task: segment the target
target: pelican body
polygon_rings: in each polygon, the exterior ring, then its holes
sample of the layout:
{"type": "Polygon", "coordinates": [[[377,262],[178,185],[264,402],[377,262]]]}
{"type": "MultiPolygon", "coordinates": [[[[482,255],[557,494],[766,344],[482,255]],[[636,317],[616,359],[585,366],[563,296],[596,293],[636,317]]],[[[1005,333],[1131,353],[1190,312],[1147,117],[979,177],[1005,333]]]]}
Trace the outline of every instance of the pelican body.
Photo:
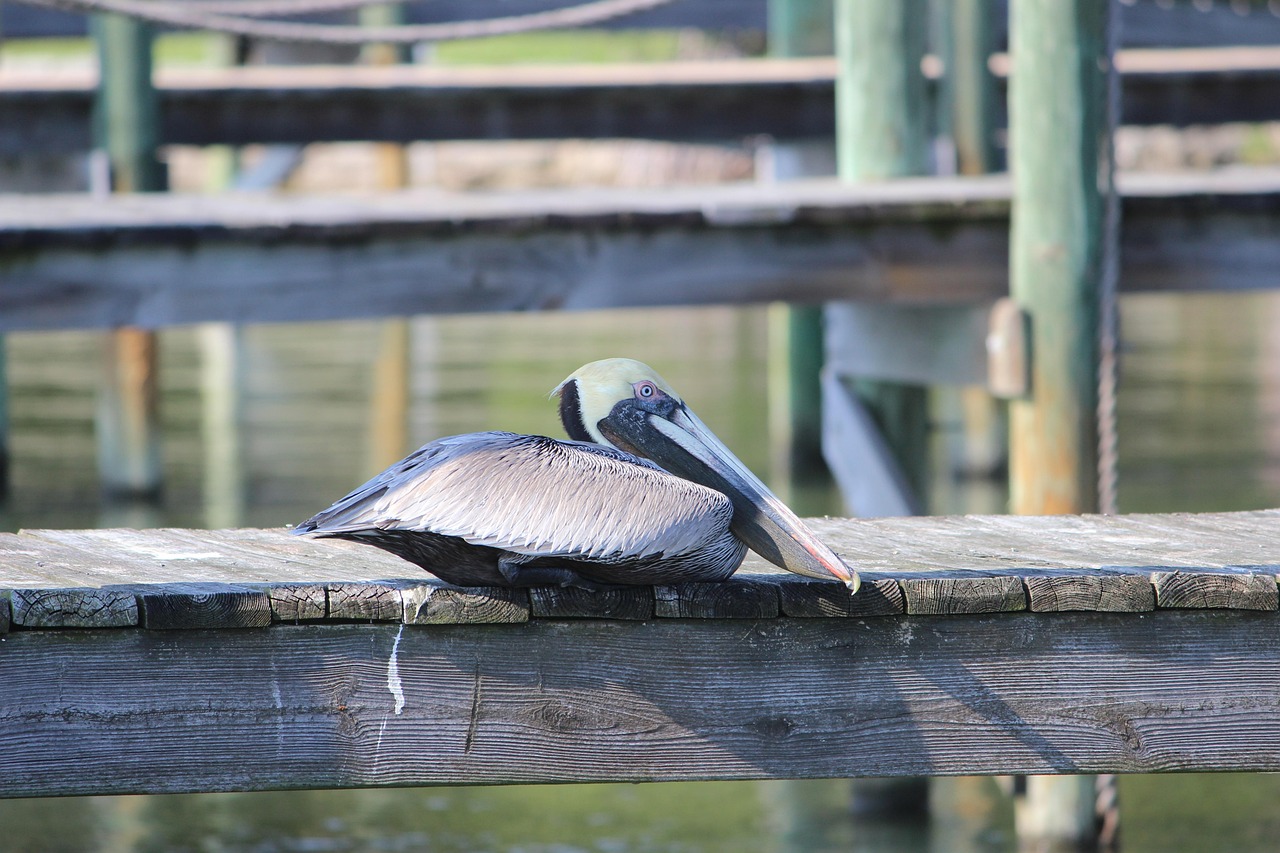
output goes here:
{"type": "Polygon", "coordinates": [[[740,565],[748,547],[782,568],[807,576],[840,580],[856,592],[859,578],[712,434],[656,372],[635,360],[617,358],[594,362],[575,371],[553,391],[569,441],[497,431],[452,436],[432,441],[294,529],[295,533],[347,539],[375,545],[420,566],[448,582],[465,586],[597,586],[726,580],[740,565]]]}

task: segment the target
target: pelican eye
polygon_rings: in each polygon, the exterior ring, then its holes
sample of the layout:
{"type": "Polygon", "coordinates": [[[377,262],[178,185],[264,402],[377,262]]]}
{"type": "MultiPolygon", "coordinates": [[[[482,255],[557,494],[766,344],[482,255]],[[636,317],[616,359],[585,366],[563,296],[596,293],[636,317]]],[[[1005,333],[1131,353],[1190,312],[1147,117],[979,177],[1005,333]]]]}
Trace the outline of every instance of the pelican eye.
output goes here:
{"type": "Polygon", "coordinates": [[[633,385],[635,398],[642,400],[651,400],[661,397],[662,393],[654,383],[648,380],[644,380],[633,385]]]}

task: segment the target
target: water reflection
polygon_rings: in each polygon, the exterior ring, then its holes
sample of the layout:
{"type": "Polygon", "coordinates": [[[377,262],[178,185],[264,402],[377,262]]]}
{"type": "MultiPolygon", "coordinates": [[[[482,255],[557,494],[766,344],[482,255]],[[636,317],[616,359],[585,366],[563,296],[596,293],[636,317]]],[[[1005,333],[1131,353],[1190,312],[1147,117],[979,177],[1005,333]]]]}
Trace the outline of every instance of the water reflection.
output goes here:
{"type": "MultiPolygon", "coordinates": [[[[769,482],[767,317],[762,308],[413,319],[399,331],[377,322],[166,330],[159,336],[166,491],[160,506],[104,506],[97,498],[92,419],[97,335],[86,333],[8,335],[13,497],[0,507],[0,527],[283,525],[306,517],[404,451],[439,435],[494,428],[559,435],[549,389],[581,363],[609,355],[631,355],[657,367],[740,457],[769,482]],[[399,362],[408,366],[408,383],[377,383],[399,362]],[[377,430],[389,418],[402,418],[403,430],[377,430]]],[[[1011,812],[989,779],[936,780],[933,824],[856,822],[850,814],[850,782],[664,784],[374,790],[0,801],[0,849],[67,851],[345,851],[350,850],[651,851],[991,851],[1012,849],[1011,812]]],[[[1280,294],[1231,296],[1139,296],[1122,301],[1124,342],[1120,398],[1121,506],[1124,511],[1195,511],[1280,506],[1280,294]]],[[[1276,776],[1125,777],[1122,787],[1126,849],[1269,849],[1280,827],[1268,806],[1280,793],[1276,776]]],[[[952,393],[935,400],[937,478],[932,504],[942,512],[1000,512],[1007,498],[1001,482],[952,472],[993,467],[990,430],[1000,428],[996,407],[952,393]]],[[[840,511],[828,483],[804,488],[771,481],[806,514],[840,511]]]]}

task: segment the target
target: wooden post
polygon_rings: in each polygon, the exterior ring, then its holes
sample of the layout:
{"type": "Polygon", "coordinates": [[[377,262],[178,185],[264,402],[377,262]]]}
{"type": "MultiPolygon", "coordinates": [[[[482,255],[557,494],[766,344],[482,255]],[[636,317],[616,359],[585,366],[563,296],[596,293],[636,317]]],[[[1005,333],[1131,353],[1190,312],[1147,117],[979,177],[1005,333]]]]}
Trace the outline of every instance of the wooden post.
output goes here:
{"type": "MultiPolygon", "coordinates": [[[[839,64],[836,90],[839,175],[846,180],[861,181],[922,174],[926,167],[926,84],[920,64],[925,52],[928,0],[887,0],[870,4],[856,0],[838,0],[836,7],[836,48],[839,64]]],[[[927,482],[927,395],[925,387],[878,381],[859,381],[857,391],[917,494],[922,496],[927,482]]]]}
{"type": "MultiPolygon", "coordinates": [[[[821,306],[788,304],[779,307],[769,326],[777,358],[785,362],[785,371],[775,371],[772,409],[783,414],[775,420],[784,454],[778,465],[788,486],[828,477],[822,454],[822,426],[820,374],[824,360],[823,318],[821,306]]],[[[770,0],[768,7],[768,51],[773,57],[796,57],[829,54],[833,49],[833,0],[770,0]]],[[[828,142],[780,142],[772,145],[765,180],[787,180],[813,175],[813,164],[828,158],[809,150],[817,145],[829,150],[828,142]]]]}
{"type": "Polygon", "coordinates": [[[836,90],[837,106],[838,163],[840,176],[846,180],[861,181],[920,174],[925,170],[927,89],[920,64],[925,51],[927,0],[885,0],[871,4],[857,0],[837,0],[835,41],[839,65],[836,90]]]}
{"type": "Polygon", "coordinates": [[[158,425],[156,374],[156,335],[148,330],[124,328],[105,336],[102,356],[102,373],[97,401],[96,418],[100,476],[103,489],[111,496],[135,499],[155,499],[161,487],[161,466],[158,425]]]}
{"type": "MultiPolygon", "coordinates": [[[[996,81],[988,62],[994,49],[996,8],[992,0],[933,0],[938,51],[942,54],[943,70],[936,109],[940,135],[947,138],[946,154],[951,158],[947,168],[963,175],[978,175],[996,171],[995,121],[996,81]]],[[[940,387],[935,400],[935,418],[954,419],[962,426],[947,455],[951,462],[951,472],[972,479],[1005,476],[1008,448],[1006,406],[994,399],[987,386],[940,387]]],[[[994,488],[977,494],[981,507],[951,507],[946,511],[999,512],[1006,502],[1003,493],[990,503],[994,488]]]]}
{"type": "MultiPolygon", "coordinates": [[[[94,16],[93,30],[99,58],[100,78],[95,102],[94,125],[96,147],[106,152],[110,168],[110,190],[117,192],[164,191],[166,183],[165,173],[155,154],[158,142],[158,101],[152,84],[152,31],[148,23],[111,13],[94,16]]],[[[104,385],[100,390],[97,411],[99,467],[102,489],[109,495],[137,498],[155,498],[161,489],[162,475],[156,393],[156,342],[153,332],[139,329],[122,329],[112,332],[104,346],[104,385]]]]}
{"type": "Polygon", "coordinates": [[[110,162],[113,192],[152,192],[167,189],[165,172],[156,156],[159,139],[159,101],[152,85],[152,27],[145,22],[114,13],[103,13],[94,16],[93,31],[98,54],[100,75],[95,103],[94,124],[96,147],[106,151],[110,162]]]}
{"type": "Polygon", "coordinates": [[[995,124],[996,84],[988,62],[994,48],[994,4],[989,0],[945,0],[949,5],[948,26],[943,38],[945,71],[944,86],[948,94],[949,120],[956,158],[957,173],[965,175],[984,174],[995,170],[997,159],[994,130],[995,124]]]}
{"type": "Polygon", "coordinates": [[[1015,69],[1010,81],[1011,163],[1014,201],[1011,224],[1011,293],[1031,321],[1031,388],[1028,397],[1011,402],[1011,504],[1019,515],[1096,512],[1098,288],[1103,267],[1105,198],[1111,191],[1111,171],[1103,142],[1107,85],[1107,0],[1016,0],[1011,18],[1011,49],[1015,69]]]}
{"type": "Polygon", "coordinates": [[[237,527],[244,523],[247,485],[242,435],[244,426],[243,409],[244,392],[243,383],[243,326],[227,323],[209,323],[199,327],[201,407],[204,459],[203,490],[205,525],[214,529],[237,527]]]}
{"type": "MultiPolygon", "coordinates": [[[[400,459],[409,449],[411,331],[407,318],[393,318],[382,322],[377,346],[371,404],[371,422],[367,469],[372,473],[383,469],[400,459]]],[[[409,185],[407,151],[404,146],[392,143],[374,144],[377,188],[381,190],[401,189],[409,185]]],[[[412,61],[409,45],[369,44],[362,49],[361,58],[366,64],[387,65],[412,61]]],[[[360,8],[359,19],[363,26],[394,26],[404,22],[403,7],[397,3],[360,8]]]]}
{"type": "MultiPolygon", "coordinates": [[[[1112,168],[1106,143],[1108,82],[1111,60],[1108,32],[1109,0],[1017,0],[1011,6],[1010,45],[1014,70],[1009,84],[1010,154],[1014,200],[1011,227],[1011,294],[1031,322],[1031,386],[1028,396],[1010,403],[1010,483],[1012,512],[1019,514],[1089,513],[1098,511],[1097,468],[1098,297],[1106,256],[1116,247],[1106,245],[1105,205],[1112,188],[1112,168]]],[[[1028,778],[1027,794],[1015,813],[1021,843],[1043,846],[1080,846],[1096,840],[1094,776],[1028,778]]]]}

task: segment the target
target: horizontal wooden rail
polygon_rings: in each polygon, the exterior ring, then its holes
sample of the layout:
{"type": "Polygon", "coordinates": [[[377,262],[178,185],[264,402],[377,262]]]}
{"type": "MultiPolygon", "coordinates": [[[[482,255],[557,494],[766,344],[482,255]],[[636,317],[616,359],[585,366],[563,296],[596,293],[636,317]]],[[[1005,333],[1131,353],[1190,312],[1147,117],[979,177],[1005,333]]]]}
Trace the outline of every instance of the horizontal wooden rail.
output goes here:
{"type": "Polygon", "coordinates": [[[6,758],[0,796],[433,784],[1193,770],[1280,770],[1280,511],[1202,515],[1032,518],[992,517],[813,521],[825,539],[864,570],[864,588],[853,598],[840,586],[782,574],[753,561],[728,583],[601,591],[456,589],[370,547],[295,538],[281,531],[38,531],[0,536],[0,581],[8,630],[0,657],[0,746],[6,758]]]}
{"type": "MultiPolygon", "coordinates": [[[[158,74],[162,142],[185,145],[374,141],[599,138],[641,138],[696,142],[723,142],[761,134],[783,139],[828,138],[835,135],[834,58],[728,60],[606,65],[502,67],[254,67],[168,70],[158,74]]],[[[1122,123],[1187,125],[1280,120],[1280,106],[1273,94],[1280,83],[1280,47],[1191,50],[1124,51],[1117,58],[1123,85],[1122,123]]],[[[0,75],[0,154],[75,152],[90,149],[94,77],[87,73],[43,72],[8,71],[0,75]]],[[[1008,63],[998,56],[993,64],[1002,75],[1008,63]]]]}
{"type": "MultiPolygon", "coordinates": [[[[147,327],[207,321],[295,321],[436,313],[824,301],[853,299],[910,304],[982,304],[1007,294],[1009,184],[1005,176],[981,178],[914,179],[859,185],[828,181],[629,190],[564,190],[501,194],[405,192],[366,197],[266,196],[0,196],[0,331],[129,325],[147,327]]],[[[1280,169],[1123,176],[1122,287],[1127,290],[1231,290],[1280,287],[1280,169]]]]}

